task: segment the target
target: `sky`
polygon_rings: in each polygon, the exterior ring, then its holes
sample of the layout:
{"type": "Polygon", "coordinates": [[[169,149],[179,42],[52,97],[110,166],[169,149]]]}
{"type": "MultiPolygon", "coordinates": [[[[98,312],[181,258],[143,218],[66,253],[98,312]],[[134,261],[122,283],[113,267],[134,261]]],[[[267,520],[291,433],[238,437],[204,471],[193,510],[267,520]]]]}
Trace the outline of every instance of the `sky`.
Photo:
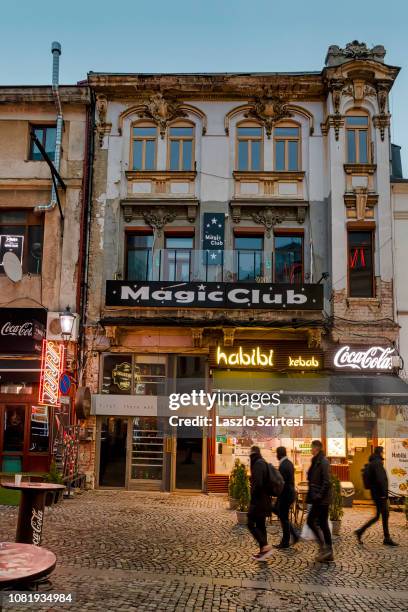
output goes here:
{"type": "Polygon", "coordinates": [[[295,0],[279,2],[275,0],[153,0],[71,0],[64,2],[45,0],[2,0],[0,23],[0,85],[48,84],[51,77],[51,41],[56,40],[62,44],[61,69],[61,83],[69,84],[85,78],[88,71],[115,72],[235,72],[313,71],[322,69],[328,45],[335,44],[344,47],[347,42],[357,39],[370,45],[383,44],[387,50],[386,63],[402,68],[391,94],[392,141],[402,146],[404,176],[408,177],[408,122],[406,118],[408,95],[408,0],[345,0],[338,2],[323,0],[295,0]]]}

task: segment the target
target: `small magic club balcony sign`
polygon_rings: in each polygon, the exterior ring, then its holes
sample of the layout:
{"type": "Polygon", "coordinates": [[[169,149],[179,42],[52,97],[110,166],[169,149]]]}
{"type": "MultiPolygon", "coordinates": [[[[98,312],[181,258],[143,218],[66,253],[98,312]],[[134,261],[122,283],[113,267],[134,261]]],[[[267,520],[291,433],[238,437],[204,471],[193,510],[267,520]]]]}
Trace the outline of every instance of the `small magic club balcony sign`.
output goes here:
{"type": "Polygon", "coordinates": [[[106,290],[106,306],[166,308],[249,309],[284,310],[323,310],[323,286],[318,284],[293,285],[289,284],[249,283],[224,283],[149,281],[144,282],[124,281],[107,281],[106,290]]]}

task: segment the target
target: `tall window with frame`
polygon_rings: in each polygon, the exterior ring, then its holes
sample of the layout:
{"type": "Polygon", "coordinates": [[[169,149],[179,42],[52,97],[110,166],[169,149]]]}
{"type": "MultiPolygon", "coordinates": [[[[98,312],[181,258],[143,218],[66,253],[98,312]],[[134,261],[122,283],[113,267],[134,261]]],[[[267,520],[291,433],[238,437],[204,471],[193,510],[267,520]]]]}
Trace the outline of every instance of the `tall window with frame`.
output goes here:
{"type": "Polygon", "coordinates": [[[236,276],[238,281],[244,281],[253,282],[258,280],[263,274],[263,236],[235,236],[235,258],[236,262],[235,266],[236,270],[236,276]]]}
{"type": "Polygon", "coordinates": [[[298,171],[300,168],[300,127],[292,122],[285,122],[278,125],[274,128],[274,148],[275,170],[278,171],[298,171]]]}
{"type": "MultiPolygon", "coordinates": [[[[0,262],[3,261],[4,254],[11,251],[16,254],[22,265],[23,274],[32,274],[37,275],[41,274],[42,262],[43,240],[43,217],[35,215],[33,212],[21,210],[4,210],[0,212],[0,262]]],[[[4,273],[3,265],[0,263],[0,273],[4,273]]]]}
{"type": "Polygon", "coordinates": [[[253,122],[244,122],[237,125],[237,162],[236,166],[238,171],[261,171],[263,166],[263,156],[262,152],[263,144],[263,127],[253,122]]]}
{"type": "Polygon", "coordinates": [[[145,122],[140,122],[132,126],[132,169],[136,171],[150,170],[154,170],[156,166],[157,134],[157,126],[151,123],[145,122]]]}
{"type": "Polygon", "coordinates": [[[374,235],[373,231],[348,230],[348,263],[349,297],[374,297],[374,274],[373,251],[373,241],[374,235]]]}
{"type": "Polygon", "coordinates": [[[168,166],[171,171],[192,171],[194,168],[194,126],[188,122],[178,122],[169,126],[169,159],[168,166]]]}
{"type": "Polygon", "coordinates": [[[126,276],[128,280],[134,280],[141,281],[152,280],[153,265],[153,235],[150,233],[126,233],[126,257],[127,261],[126,272],[126,276]]]}
{"type": "Polygon", "coordinates": [[[163,280],[188,282],[191,279],[194,236],[166,236],[165,241],[165,249],[163,253],[160,278],[163,280]]]}
{"type": "Polygon", "coordinates": [[[275,274],[274,281],[280,283],[301,284],[303,280],[303,235],[297,234],[286,234],[284,235],[275,235],[274,243],[275,251],[275,274]]]}
{"type": "Polygon", "coordinates": [[[32,130],[39,141],[40,141],[47,154],[53,162],[54,159],[56,143],[56,125],[30,125],[30,144],[29,159],[32,161],[45,161],[37,145],[31,136],[31,132],[32,130]]]}
{"type": "Polygon", "coordinates": [[[367,114],[359,114],[358,111],[352,111],[352,113],[346,116],[346,127],[347,149],[347,163],[369,163],[369,135],[368,131],[369,123],[367,114]]]}

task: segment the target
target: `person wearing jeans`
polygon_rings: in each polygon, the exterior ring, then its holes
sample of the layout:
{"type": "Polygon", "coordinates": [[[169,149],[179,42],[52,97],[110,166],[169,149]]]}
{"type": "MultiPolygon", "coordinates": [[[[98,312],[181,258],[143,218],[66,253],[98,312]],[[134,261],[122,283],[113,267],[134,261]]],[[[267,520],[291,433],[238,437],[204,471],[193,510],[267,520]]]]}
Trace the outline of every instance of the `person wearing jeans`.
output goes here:
{"type": "Polygon", "coordinates": [[[330,465],[324,453],[322,444],[320,440],[313,440],[311,446],[312,456],[312,462],[307,474],[309,484],[309,488],[307,496],[307,503],[312,505],[307,518],[307,524],[315,535],[320,545],[320,551],[316,558],[317,561],[322,562],[334,561],[331,534],[328,522],[331,496],[330,465]]]}
{"type": "Polygon", "coordinates": [[[383,447],[379,446],[374,449],[374,453],[369,457],[368,473],[371,495],[376,507],[376,512],[373,518],[369,520],[361,527],[354,532],[360,544],[362,544],[362,536],[366,530],[379,520],[381,515],[384,539],[383,541],[384,545],[393,546],[399,545],[391,539],[388,522],[389,517],[388,498],[388,479],[386,471],[383,465],[383,447]]]}

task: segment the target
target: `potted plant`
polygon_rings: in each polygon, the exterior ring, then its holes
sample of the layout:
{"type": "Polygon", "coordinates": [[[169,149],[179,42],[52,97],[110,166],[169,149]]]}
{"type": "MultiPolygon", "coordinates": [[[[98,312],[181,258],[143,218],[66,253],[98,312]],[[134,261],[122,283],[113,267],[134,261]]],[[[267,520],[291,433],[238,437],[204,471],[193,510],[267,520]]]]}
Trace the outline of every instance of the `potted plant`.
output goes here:
{"type": "Polygon", "coordinates": [[[247,470],[244,464],[240,463],[237,467],[235,478],[235,483],[233,493],[234,498],[238,501],[237,515],[237,523],[243,525],[247,524],[247,515],[250,498],[250,485],[247,470]]]}
{"type": "MultiPolygon", "coordinates": [[[[64,484],[62,474],[58,470],[55,461],[52,461],[50,465],[50,471],[46,474],[44,479],[46,482],[58,484],[64,484]]],[[[46,505],[50,506],[54,503],[56,503],[62,499],[63,499],[63,488],[55,492],[51,492],[46,495],[46,505]]]]}
{"type": "Polygon", "coordinates": [[[228,491],[229,501],[229,508],[234,511],[238,506],[238,502],[234,495],[234,490],[236,479],[237,470],[239,469],[240,461],[239,459],[236,459],[232,470],[229,477],[228,491]]]}
{"type": "Polygon", "coordinates": [[[341,526],[341,519],[344,513],[342,500],[340,479],[336,475],[332,474],[331,477],[331,501],[329,509],[329,517],[332,523],[332,531],[333,535],[339,535],[341,526]]]}

